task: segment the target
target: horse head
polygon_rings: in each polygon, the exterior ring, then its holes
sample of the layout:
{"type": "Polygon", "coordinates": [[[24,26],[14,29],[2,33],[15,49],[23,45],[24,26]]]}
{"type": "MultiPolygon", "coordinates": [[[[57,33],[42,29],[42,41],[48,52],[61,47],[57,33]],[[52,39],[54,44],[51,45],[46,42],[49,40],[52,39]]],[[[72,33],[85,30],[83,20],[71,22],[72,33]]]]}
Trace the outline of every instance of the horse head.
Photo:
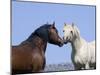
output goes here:
{"type": "Polygon", "coordinates": [[[49,39],[48,43],[49,41],[49,43],[61,46],[63,45],[63,41],[58,34],[58,31],[55,26],[55,21],[48,29],[49,39]]]}
{"type": "Polygon", "coordinates": [[[57,46],[62,46],[63,45],[63,41],[58,34],[58,32],[55,26],[55,22],[52,23],[54,24],[48,24],[48,23],[42,26],[38,29],[37,28],[36,33],[46,41],[52,44],[59,45],[57,46]]]}
{"type": "Polygon", "coordinates": [[[72,42],[73,41],[78,37],[79,37],[80,32],[79,31],[78,29],[74,24],[73,22],[72,25],[69,25],[65,23],[64,25],[63,32],[64,34],[63,39],[65,44],[69,43],[67,42],[72,42]]]}

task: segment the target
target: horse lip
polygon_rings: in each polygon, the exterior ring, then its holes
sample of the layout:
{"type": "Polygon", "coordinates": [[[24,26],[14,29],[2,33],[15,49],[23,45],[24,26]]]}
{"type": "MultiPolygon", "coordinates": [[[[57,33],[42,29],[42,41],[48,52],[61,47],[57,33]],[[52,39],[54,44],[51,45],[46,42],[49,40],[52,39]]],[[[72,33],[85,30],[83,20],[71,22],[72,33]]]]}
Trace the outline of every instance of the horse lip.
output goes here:
{"type": "Polygon", "coordinates": [[[67,44],[69,42],[65,41],[64,40],[64,44],[67,44]]]}
{"type": "Polygon", "coordinates": [[[62,47],[63,45],[63,43],[61,43],[60,42],[59,47],[62,47]]]}
{"type": "Polygon", "coordinates": [[[62,47],[64,45],[60,44],[59,47],[62,47]]]}

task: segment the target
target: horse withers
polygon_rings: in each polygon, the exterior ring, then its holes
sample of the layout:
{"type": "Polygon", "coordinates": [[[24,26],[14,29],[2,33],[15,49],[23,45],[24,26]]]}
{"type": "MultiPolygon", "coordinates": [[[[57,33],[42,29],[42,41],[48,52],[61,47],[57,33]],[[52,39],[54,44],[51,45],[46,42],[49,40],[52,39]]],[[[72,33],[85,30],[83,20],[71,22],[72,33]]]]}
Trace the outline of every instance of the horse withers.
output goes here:
{"type": "Polygon", "coordinates": [[[80,36],[80,32],[78,28],[76,28],[78,27],[74,25],[74,23],[71,24],[73,25],[69,25],[65,23],[63,31],[64,32],[64,36],[63,39],[65,44],[69,43],[67,42],[71,43],[72,49],[72,51],[71,58],[75,68],[75,70],[86,69],[95,69],[96,67],[96,63],[95,48],[95,41],[91,42],[88,42],[80,36]]]}
{"type": "Polygon", "coordinates": [[[47,42],[52,44],[57,45],[61,47],[63,45],[63,41],[58,34],[58,32],[55,26],[55,23],[51,24],[45,24],[34,31],[29,37],[29,38],[24,41],[20,44],[16,46],[12,46],[12,54],[11,59],[12,57],[11,61],[12,65],[12,74],[18,74],[25,73],[23,74],[28,73],[41,72],[41,70],[43,70],[45,66],[46,62],[45,55],[46,48],[47,46],[47,42]]]}

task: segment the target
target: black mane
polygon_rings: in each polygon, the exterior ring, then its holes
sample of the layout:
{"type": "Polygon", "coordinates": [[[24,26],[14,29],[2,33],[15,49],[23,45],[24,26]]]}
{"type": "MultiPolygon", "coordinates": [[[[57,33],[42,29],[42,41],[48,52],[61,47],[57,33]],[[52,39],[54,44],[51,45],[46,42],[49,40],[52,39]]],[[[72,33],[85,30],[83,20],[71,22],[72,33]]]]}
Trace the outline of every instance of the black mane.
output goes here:
{"type": "Polygon", "coordinates": [[[51,24],[45,24],[41,26],[32,33],[27,40],[27,41],[31,41],[32,40],[34,36],[38,36],[46,40],[48,40],[48,29],[50,28],[51,24]]]}

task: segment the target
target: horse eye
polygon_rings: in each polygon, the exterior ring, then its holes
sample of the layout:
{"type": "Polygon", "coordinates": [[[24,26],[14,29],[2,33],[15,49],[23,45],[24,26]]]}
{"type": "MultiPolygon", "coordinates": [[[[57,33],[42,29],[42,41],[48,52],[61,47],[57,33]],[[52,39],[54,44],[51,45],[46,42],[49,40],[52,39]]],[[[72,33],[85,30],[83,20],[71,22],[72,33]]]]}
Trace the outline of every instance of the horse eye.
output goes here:
{"type": "Polygon", "coordinates": [[[53,29],[56,29],[54,26],[53,29]]]}
{"type": "Polygon", "coordinates": [[[74,33],[72,31],[69,32],[74,33]]]}
{"type": "Polygon", "coordinates": [[[64,29],[63,32],[65,32],[64,29]]]}

